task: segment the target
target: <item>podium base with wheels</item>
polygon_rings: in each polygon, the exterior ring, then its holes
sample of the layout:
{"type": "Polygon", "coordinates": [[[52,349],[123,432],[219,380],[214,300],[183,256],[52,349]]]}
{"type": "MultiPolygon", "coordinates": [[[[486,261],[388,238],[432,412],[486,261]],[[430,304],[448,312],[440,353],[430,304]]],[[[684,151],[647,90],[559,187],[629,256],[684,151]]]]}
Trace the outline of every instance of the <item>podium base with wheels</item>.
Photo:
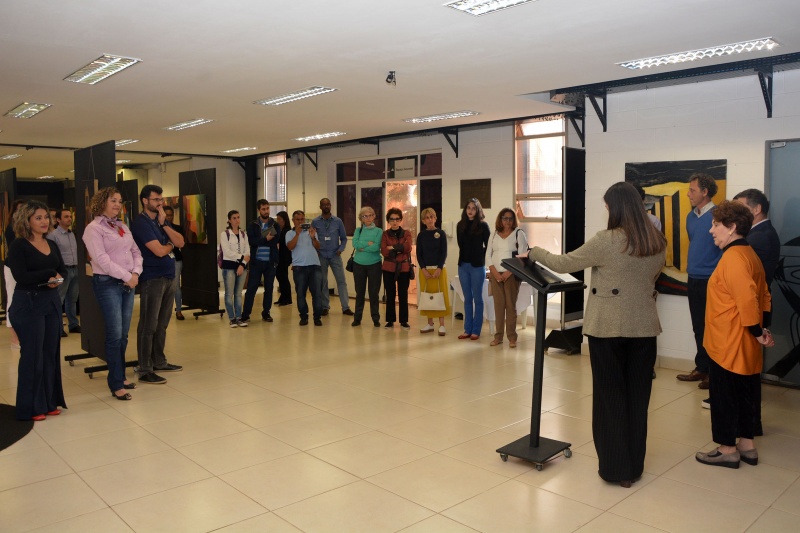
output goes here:
{"type": "Polygon", "coordinates": [[[581,353],[582,333],[582,326],[575,326],[577,327],[559,330],[552,330],[545,340],[544,345],[545,350],[552,348],[564,350],[569,355],[577,354],[581,353]]]}
{"type": "Polygon", "coordinates": [[[563,451],[565,458],[571,457],[572,453],[570,449],[571,443],[563,442],[542,437],[539,438],[539,447],[531,447],[531,436],[527,435],[496,450],[500,455],[501,459],[505,462],[509,456],[516,457],[534,463],[537,470],[542,471],[544,463],[563,451]]]}
{"type": "MultiPolygon", "coordinates": [[[[64,360],[68,362],[70,366],[74,366],[74,361],[91,358],[100,358],[89,353],[82,354],[64,355],[64,360]]],[[[88,374],[90,379],[93,379],[93,373],[108,370],[106,363],[101,365],[85,367],[84,369],[84,373],[88,374]]],[[[125,361],[125,367],[134,367],[138,365],[138,361],[125,361]]]]}

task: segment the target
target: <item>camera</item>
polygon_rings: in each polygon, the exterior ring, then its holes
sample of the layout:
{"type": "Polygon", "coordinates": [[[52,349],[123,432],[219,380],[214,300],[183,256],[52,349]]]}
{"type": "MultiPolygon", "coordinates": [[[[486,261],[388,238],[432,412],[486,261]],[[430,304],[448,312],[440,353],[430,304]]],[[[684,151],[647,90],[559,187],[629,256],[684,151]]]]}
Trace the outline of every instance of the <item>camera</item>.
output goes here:
{"type": "Polygon", "coordinates": [[[311,226],[311,224],[309,223],[305,223],[301,224],[301,229],[305,231],[307,231],[311,226]]]}

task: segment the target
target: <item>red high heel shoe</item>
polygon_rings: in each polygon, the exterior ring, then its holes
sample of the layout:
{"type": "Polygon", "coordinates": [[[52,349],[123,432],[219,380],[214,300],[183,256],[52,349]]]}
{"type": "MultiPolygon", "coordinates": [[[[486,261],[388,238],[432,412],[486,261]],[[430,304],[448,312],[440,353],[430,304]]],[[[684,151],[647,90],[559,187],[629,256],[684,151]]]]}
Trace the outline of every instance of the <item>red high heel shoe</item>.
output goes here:
{"type": "Polygon", "coordinates": [[[47,417],[43,414],[39,414],[41,415],[36,415],[32,416],[32,420],[35,421],[44,421],[46,418],[47,417]]]}
{"type": "Polygon", "coordinates": [[[56,416],[61,414],[61,410],[60,409],[56,409],[52,411],[45,413],[49,416],[56,416]]]}

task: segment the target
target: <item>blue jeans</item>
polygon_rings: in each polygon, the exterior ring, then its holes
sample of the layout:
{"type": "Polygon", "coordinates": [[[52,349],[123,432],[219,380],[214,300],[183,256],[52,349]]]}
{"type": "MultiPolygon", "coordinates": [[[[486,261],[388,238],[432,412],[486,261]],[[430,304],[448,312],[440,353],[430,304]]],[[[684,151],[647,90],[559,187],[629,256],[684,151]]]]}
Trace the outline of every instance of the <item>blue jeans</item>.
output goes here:
{"type": "Polygon", "coordinates": [[[224,298],[225,306],[229,320],[234,320],[242,317],[242,303],[243,299],[242,294],[246,277],[245,273],[239,276],[236,275],[236,270],[228,269],[222,269],[222,275],[225,293],[224,298]]]}
{"type": "Polygon", "coordinates": [[[183,261],[181,259],[180,261],[176,260],[175,263],[176,268],[174,281],[175,285],[175,311],[178,312],[182,310],[182,305],[181,278],[182,269],[183,265],[183,261]]]}
{"type": "Polygon", "coordinates": [[[107,382],[112,393],[123,388],[125,377],[125,355],[128,342],[128,336],[134,304],[134,291],[127,286],[120,280],[111,276],[95,274],[92,278],[94,293],[104,319],[105,333],[104,355],[108,370],[107,382]]]}
{"type": "Polygon", "coordinates": [[[315,265],[309,266],[293,266],[293,276],[296,293],[297,306],[301,319],[307,319],[309,309],[306,300],[306,292],[310,290],[312,298],[313,318],[316,320],[321,318],[323,308],[320,296],[321,288],[321,270],[319,266],[315,265]]]}
{"type": "Polygon", "coordinates": [[[486,272],[483,266],[475,267],[469,264],[462,264],[458,266],[459,279],[462,287],[464,298],[464,333],[472,335],[480,335],[482,330],[484,305],[482,292],[484,282],[486,278],[486,272]]]}
{"type": "Polygon", "coordinates": [[[174,286],[173,279],[160,277],[140,282],[140,317],[137,331],[138,367],[138,375],[144,375],[153,371],[155,367],[164,367],[168,363],[164,352],[166,337],[166,330],[172,315],[172,307],[174,299],[174,286]]]}
{"type": "Polygon", "coordinates": [[[66,266],[67,274],[63,283],[57,288],[61,302],[64,306],[68,321],[68,328],[72,330],[79,326],[77,314],[76,304],[79,294],[79,287],[77,271],[77,266],[66,266]]]}
{"type": "Polygon", "coordinates": [[[347,287],[347,282],[341,256],[335,255],[329,259],[319,255],[322,280],[321,295],[323,309],[330,309],[330,295],[328,283],[328,267],[332,270],[336,283],[340,301],[343,311],[349,309],[349,297],[347,287]]]}
{"type": "Polygon", "coordinates": [[[262,276],[264,281],[263,309],[261,314],[262,318],[266,318],[270,313],[273,300],[273,288],[276,271],[276,264],[270,260],[266,262],[253,259],[249,265],[250,272],[241,316],[242,320],[248,320],[253,308],[255,296],[259,286],[262,276]]]}

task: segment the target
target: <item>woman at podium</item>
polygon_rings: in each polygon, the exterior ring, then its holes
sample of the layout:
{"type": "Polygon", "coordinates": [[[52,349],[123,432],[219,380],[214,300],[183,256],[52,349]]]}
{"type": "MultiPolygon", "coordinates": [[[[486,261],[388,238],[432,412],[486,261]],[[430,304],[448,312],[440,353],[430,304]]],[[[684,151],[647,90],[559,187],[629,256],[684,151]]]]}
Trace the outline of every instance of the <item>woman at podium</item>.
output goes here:
{"type": "Polygon", "coordinates": [[[656,305],[655,281],[665,263],[666,240],[648,219],[639,195],[630,183],[620,182],[611,186],[603,196],[608,212],[607,229],[599,232],[581,247],[565,255],[556,255],[536,246],[532,249],[528,257],[560,273],[576,272],[591,267],[591,284],[584,316],[583,333],[588,339],[593,379],[593,437],[599,460],[599,474],[602,479],[628,487],[642,476],[646,449],[647,419],[653,369],[657,353],[657,336],[661,331],[656,305]]]}

